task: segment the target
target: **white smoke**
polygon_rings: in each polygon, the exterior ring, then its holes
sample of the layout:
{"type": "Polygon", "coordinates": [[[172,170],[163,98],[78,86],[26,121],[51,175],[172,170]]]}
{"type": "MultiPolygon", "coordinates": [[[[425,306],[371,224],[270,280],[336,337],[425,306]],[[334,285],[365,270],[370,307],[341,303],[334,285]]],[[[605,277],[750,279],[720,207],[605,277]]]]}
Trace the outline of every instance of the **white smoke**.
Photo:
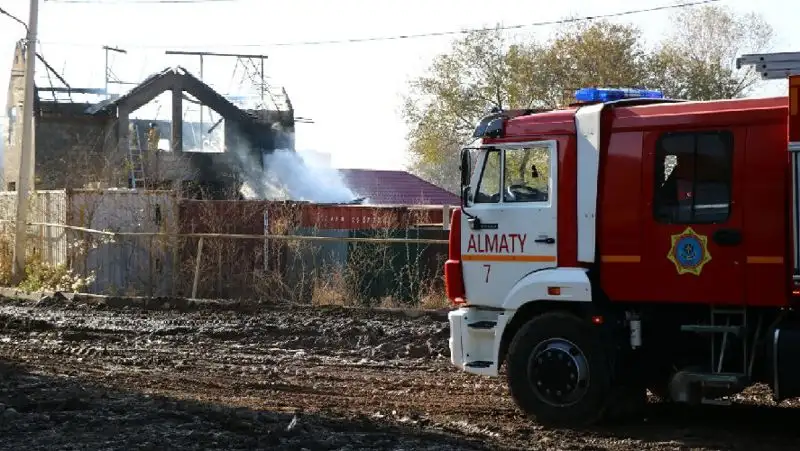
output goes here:
{"type": "Polygon", "coordinates": [[[284,194],[288,200],[309,201],[317,203],[346,203],[354,201],[356,196],[346,185],[338,171],[330,167],[308,164],[301,155],[289,149],[277,149],[272,153],[263,155],[266,182],[268,186],[284,194]]]}
{"type": "MultiPolygon", "coordinates": [[[[349,203],[355,201],[357,196],[347,186],[339,172],[330,166],[306,161],[301,155],[291,149],[283,148],[270,153],[266,152],[262,153],[262,161],[256,161],[250,152],[243,149],[232,149],[239,160],[243,182],[240,192],[245,199],[254,200],[283,200],[306,201],[317,203],[349,203]]],[[[288,136],[282,144],[293,145],[293,136],[288,136]]]]}
{"type": "MultiPolygon", "coordinates": [[[[247,200],[276,200],[305,201],[317,203],[352,203],[359,200],[357,195],[348,187],[339,171],[331,167],[329,162],[323,162],[312,155],[308,155],[308,160],[295,151],[295,140],[294,133],[283,129],[279,124],[273,124],[276,149],[271,152],[263,151],[259,159],[258,152],[248,148],[235,145],[225,149],[235,156],[240,170],[238,175],[242,183],[240,194],[247,200]]],[[[237,133],[226,128],[225,133],[237,133]]],[[[241,139],[233,141],[245,142],[241,139]]]]}

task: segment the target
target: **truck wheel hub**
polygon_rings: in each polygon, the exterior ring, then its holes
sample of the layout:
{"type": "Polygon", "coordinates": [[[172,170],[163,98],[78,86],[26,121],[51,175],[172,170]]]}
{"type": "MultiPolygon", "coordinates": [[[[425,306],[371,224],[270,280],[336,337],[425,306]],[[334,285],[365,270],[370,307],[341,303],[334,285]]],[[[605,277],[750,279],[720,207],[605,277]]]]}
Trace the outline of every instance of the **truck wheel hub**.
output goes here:
{"type": "Polygon", "coordinates": [[[539,344],[532,353],[529,361],[528,370],[534,394],[541,400],[551,405],[561,407],[568,406],[580,400],[588,387],[589,373],[587,360],[581,349],[569,341],[561,339],[552,339],[539,344]]]}

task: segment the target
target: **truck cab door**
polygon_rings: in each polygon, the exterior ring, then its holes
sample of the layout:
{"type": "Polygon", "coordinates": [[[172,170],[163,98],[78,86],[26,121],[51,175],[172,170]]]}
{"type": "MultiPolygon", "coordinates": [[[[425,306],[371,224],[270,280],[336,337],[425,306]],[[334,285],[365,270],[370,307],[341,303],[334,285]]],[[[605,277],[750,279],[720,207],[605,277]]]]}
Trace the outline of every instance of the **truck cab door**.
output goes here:
{"type": "Polygon", "coordinates": [[[686,302],[740,305],[744,303],[745,287],[745,254],[743,224],[742,182],[746,129],[716,129],[668,132],[651,132],[646,135],[646,148],[655,149],[650,154],[653,158],[644,160],[646,174],[652,174],[652,209],[645,213],[642,276],[645,281],[643,293],[646,300],[673,302],[686,302]]]}
{"type": "Polygon", "coordinates": [[[479,155],[471,186],[474,187],[463,211],[461,238],[462,260],[466,297],[470,304],[500,306],[515,284],[528,274],[541,269],[557,266],[557,196],[558,158],[556,141],[538,141],[523,143],[505,144],[486,149],[479,155]]]}

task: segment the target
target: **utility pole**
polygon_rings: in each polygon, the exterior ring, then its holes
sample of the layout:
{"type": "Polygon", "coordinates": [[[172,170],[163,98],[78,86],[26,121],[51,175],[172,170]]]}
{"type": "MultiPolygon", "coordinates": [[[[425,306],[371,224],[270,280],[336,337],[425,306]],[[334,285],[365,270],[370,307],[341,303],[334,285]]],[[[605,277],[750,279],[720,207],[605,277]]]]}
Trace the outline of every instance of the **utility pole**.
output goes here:
{"type": "MultiPolygon", "coordinates": [[[[203,134],[204,127],[203,107],[202,102],[199,106],[200,135],[200,149],[204,151],[204,132],[203,134]]],[[[200,66],[199,64],[199,72],[200,80],[203,81],[204,67],[204,62],[202,53],[199,57],[200,66]]]]}
{"type": "Polygon", "coordinates": [[[103,48],[105,52],[105,68],[104,72],[105,84],[105,94],[107,99],[110,98],[110,94],[108,93],[109,77],[109,51],[117,52],[118,53],[127,54],[126,50],[114,47],[104,45],[103,48]]]}
{"type": "Polygon", "coordinates": [[[34,82],[38,17],[38,0],[30,0],[29,20],[26,40],[27,40],[24,80],[25,84],[23,112],[23,124],[20,163],[17,186],[15,237],[14,248],[14,263],[12,267],[12,280],[16,284],[22,281],[25,274],[27,230],[27,211],[29,190],[35,191],[32,165],[35,149],[33,141],[34,136],[33,123],[33,107],[35,91],[34,82]]]}

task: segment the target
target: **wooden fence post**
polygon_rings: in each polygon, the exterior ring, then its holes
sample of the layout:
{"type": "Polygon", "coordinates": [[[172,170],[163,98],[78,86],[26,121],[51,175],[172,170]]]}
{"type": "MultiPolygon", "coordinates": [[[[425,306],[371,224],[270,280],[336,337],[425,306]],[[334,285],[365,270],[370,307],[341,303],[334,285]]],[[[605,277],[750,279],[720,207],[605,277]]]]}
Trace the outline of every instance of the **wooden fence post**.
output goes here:
{"type": "Polygon", "coordinates": [[[204,238],[200,236],[198,243],[196,259],[194,279],[193,283],[192,292],[192,298],[196,299],[199,280],[200,274],[200,270],[201,260],[203,248],[204,238]]]}

